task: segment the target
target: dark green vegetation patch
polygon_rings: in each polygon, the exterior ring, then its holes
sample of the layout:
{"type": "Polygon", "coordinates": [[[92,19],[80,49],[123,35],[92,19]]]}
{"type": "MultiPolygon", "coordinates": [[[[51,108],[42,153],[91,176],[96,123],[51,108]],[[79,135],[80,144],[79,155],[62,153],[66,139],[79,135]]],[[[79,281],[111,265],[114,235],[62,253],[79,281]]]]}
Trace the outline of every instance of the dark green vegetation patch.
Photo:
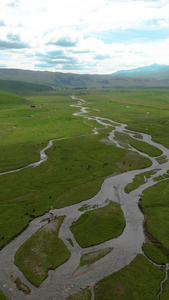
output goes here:
{"type": "Polygon", "coordinates": [[[7,299],[3,293],[3,292],[0,291],[0,300],[7,300],[7,299]]]}
{"type": "Polygon", "coordinates": [[[147,181],[151,176],[152,175],[156,173],[157,171],[158,170],[154,170],[152,171],[141,173],[135,176],[132,182],[126,185],[125,190],[126,193],[130,193],[132,191],[136,189],[147,181]]]}
{"type": "Polygon", "coordinates": [[[116,237],[122,233],[125,226],[124,216],[119,205],[115,203],[110,202],[107,206],[89,211],[85,212],[77,221],[73,222],[71,226],[71,230],[80,246],[84,248],[85,247],[96,245],[116,237]]]}
{"type": "Polygon", "coordinates": [[[168,300],[169,296],[169,278],[167,278],[167,279],[163,284],[163,291],[161,295],[160,296],[160,300],[168,300]]]}
{"type": "Polygon", "coordinates": [[[146,230],[148,233],[149,242],[149,246],[143,246],[146,255],[156,263],[164,263],[169,262],[169,217],[168,219],[169,213],[169,203],[168,199],[169,191],[169,180],[165,180],[165,181],[157,183],[156,185],[149,188],[144,191],[140,203],[142,207],[146,220],[146,230]]]}
{"type": "Polygon", "coordinates": [[[137,300],[135,299],[144,300],[148,300],[157,299],[157,295],[160,290],[160,283],[163,278],[164,280],[164,273],[157,268],[152,264],[143,256],[139,254],[130,264],[119,271],[105,278],[98,282],[95,286],[95,300],[137,300]]]}
{"type": "Polygon", "coordinates": [[[54,269],[69,259],[70,255],[69,251],[64,244],[61,239],[58,238],[58,234],[60,226],[64,218],[65,217],[59,217],[54,219],[39,230],[22,245],[17,252],[15,256],[15,263],[24,274],[27,279],[33,284],[38,287],[41,283],[47,276],[50,269],[54,269]]]}

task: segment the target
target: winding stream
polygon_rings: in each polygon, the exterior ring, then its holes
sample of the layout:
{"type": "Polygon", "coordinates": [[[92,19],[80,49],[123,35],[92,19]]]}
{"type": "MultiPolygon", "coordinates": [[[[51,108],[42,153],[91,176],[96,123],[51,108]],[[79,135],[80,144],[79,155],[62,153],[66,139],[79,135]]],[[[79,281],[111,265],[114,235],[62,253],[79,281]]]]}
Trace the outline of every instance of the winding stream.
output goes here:
{"type": "MultiPolygon", "coordinates": [[[[128,264],[135,258],[138,253],[142,253],[142,245],[145,240],[143,229],[143,224],[144,218],[138,206],[140,196],[145,189],[156,184],[153,178],[163,174],[169,169],[169,161],[161,165],[153,158],[131,147],[131,151],[135,151],[149,158],[152,162],[151,166],[142,170],[135,170],[116,175],[105,179],[99,192],[92,198],[68,207],[53,210],[40,217],[33,220],[25,231],[21,235],[16,238],[1,251],[0,260],[0,288],[8,298],[10,300],[39,300],[62,300],[82,288],[88,287],[93,292],[93,287],[95,283],[104,277],[117,271],[128,264]],[[39,288],[37,288],[30,284],[19,269],[14,264],[14,257],[16,252],[23,243],[48,221],[42,221],[49,217],[51,212],[55,215],[60,216],[66,216],[60,229],[59,236],[71,252],[71,256],[68,261],[53,271],[49,271],[48,277],[43,282],[39,288]],[[126,226],[122,234],[116,238],[95,246],[83,249],[79,246],[69,228],[72,222],[78,218],[83,213],[78,210],[84,205],[103,207],[108,199],[115,202],[121,206],[126,222],[126,226]],[[79,265],[81,255],[89,251],[104,249],[112,246],[113,250],[109,254],[89,266],[77,269],[79,265]],[[156,174],[152,175],[147,181],[137,189],[128,194],[124,192],[125,186],[132,181],[135,175],[152,170],[157,170],[156,174]],[[18,277],[32,289],[30,295],[26,295],[17,289],[12,280],[18,277]],[[67,239],[73,239],[74,247],[71,246],[67,239]]],[[[94,120],[107,127],[114,128],[110,133],[108,138],[110,142],[115,143],[117,147],[123,148],[114,138],[115,131],[128,133],[131,137],[135,138],[135,132],[125,129],[127,125],[114,122],[109,119],[92,116],[86,116],[90,108],[83,106],[87,103],[82,99],[77,99],[73,95],[72,98],[78,101],[74,107],[79,108],[80,112],[73,115],[94,120]]],[[[40,154],[40,161],[19,169],[2,173],[0,175],[18,171],[28,167],[36,167],[41,163],[47,159],[45,152],[52,144],[56,139],[50,141],[46,148],[43,149],[40,154]]],[[[141,133],[142,137],[142,141],[146,142],[160,149],[167,158],[169,160],[169,150],[163,146],[152,141],[151,136],[141,133]]],[[[98,128],[93,128],[93,134],[98,134],[98,128]]]]}

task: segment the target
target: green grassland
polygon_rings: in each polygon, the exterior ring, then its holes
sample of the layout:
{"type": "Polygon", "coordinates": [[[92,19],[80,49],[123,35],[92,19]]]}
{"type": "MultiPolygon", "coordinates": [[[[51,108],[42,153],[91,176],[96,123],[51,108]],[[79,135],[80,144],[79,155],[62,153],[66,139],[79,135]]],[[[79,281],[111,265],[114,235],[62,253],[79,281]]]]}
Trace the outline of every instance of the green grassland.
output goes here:
{"type": "Polygon", "coordinates": [[[167,157],[164,155],[163,156],[157,157],[156,160],[157,160],[159,164],[163,164],[168,161],[167,157]]]}
{"type": "Polygon", "coordinates": [[[148,234],[149,240],[147,241],[148,245],[143,245],[143,249],[145,253],[149,258],[155,262],[160,264],[164,263],[169,262],[169,222],[168,218],[169,212],[168,189],[169,184],[169,180],[165,180],[165,181],[157,183],[156,185],[152,187],[147,189],[143,192],[143,196],[141,198],[140,204],[143,210],[146,220],[146,227],[148,234]]]}
{"type": "Polygon", "coordinates": [[[69,96],[69,92],[57,93],[52,92],[43,96],[32,97],[30,105],[34,104],[36,108],[30,108],[29,100],[22,99],[15,95],[15,103],[11,101],[11,96],[7,98],[11,106],[7,108],[7,102],[0,112],[2,128],[11,128],[14,124],[16,129],[10,130],[0,131],[1,142],[0,149],[0,172],[16,169],[27,165],[33,162],[39,161],[39,151],[45,147],[50,139],[68,138],[64,140],[53,141],[53,146],[45,152],[49,159],[36,168],[28,168],[21,171],[0,176],[0,211],[1,215],[0,222],[0,248],[7,243],[24,229],[32,218],[42,214],[50,209],[51,205],[55,208],[60,208],[89,198],[93,196],[98,192],[105,177],[115,173],[123,172],[137,168],[143,168],[151,165],[151,161],[135,153],[122,149],[118,149],[113,145],[106,145],[100,142],[101,139],[108,136],[110,129],[99,130],[99,135],[93,135],[91,126],[84,123],[82,118],[73,116],[72,113],[80,109],[69,106],[74,102],[69,96]],[[30,118],[26,116],[30,114],[34,116],[30,118]]]}
{"type": "Polygon", "coordinates": [[[160,283],[163,278],[164,280],[164,273],[157,268],[152,264],[143,256],[139,254],[130,264],[119,271],[105,278],[98,282],[95,286],[95,300],[103,300],[101,299],[108,300],[137,300],[135,299],[144,300],[148,300],[157,299],[157,295],[160,290],[160,283]]]}
{"type": "Polygon", "coordinates": [[[132,138],[127,134],[118,132],[115,133],[115,138],[116,140],[124,143],[128,145],[130,145],[134,148],[142,152],[147,154],[151,157],[153,157],[160,156],[162,153],[162,151],[155,147],[139,140],[136,140],[132,138]]]}
{"type": "Polygon", "coordinates": [[[154,141],[158,142],[168,147],[169,147],[169,117],[168,113],[169,105],[169,98],[168,89],[128,89],[98,90],[90,92],[86,92],[83,96],[84,100],[91,101],[90,107],[94,107],[100,110],[98,114],[103,117],[107,117],[116,121],[121,122],[127,124],[129,129],[146,133],[152,135],[154,141]]]}
{"type": "Polygon", "coordinates": [[[150,176],[156,173],[156,170],[152,170],[154,171],[144,172],[135,176],[132,182],[126,185],[125,190],[126,193],[130,193],[132,191],[136,189],[140,186],[145,183],[148,178],[150,178],[150,176]]]}
{"type": "Polygon", "coordinates": [[[0,129],[5,130],[0,132],[1,143],[0,148],[0,172],[11,170],[39,160],[39,151],[46,146],[49,140],[55,138],[69,137],[75,135],[92,133],[88,125],[84,126],[83,122],[78,118],[71,115],[76,110],[68,105],[72,103],[70,96],[68,95],[49,95],[28,100],[20,98],[21,97],[13,95],[14,102],[10,94],[2,93],[2,103],[0,113],[1,124],[0,129]],[[36,107],[31,109],[32,105],[36,107]],[[11,128],[15,125],[15,129],[11,128]]]}
{"type": "MultiPolygon", "coordinates": [[[[13,94],[1,91],[0,92],[0,100],[1,110],[14,108],[17,105],[24,105],[29,104],[28,100],[25,99],[13,94]]],[[[17,107],[18,109],[18,106],[17,107]]]]}
{"type": "Polygon", "coordinates": [[[15,256],[15,263],[24,274],[27,279],[33,284],[38,287],[45,278],[47,277],[49,269],[54,269],[69,259],[70,255],[69,251],[64,244],[60,238],[58,238],[58,234],[60,226],[64,218],[62,217],[58,217],[43,227],[38,231],[20,247],[15,256]]]}
{"type": "Polygon", "coordinates": [[[160,300],[168,300],[169,290],[169,277],[163,285],[163,292],[160,298],[160,300]]]}
{"type": "Polygon", "coordinates": [[[119,205],[115,203],[111,202],[107,206],[89,211],[87,211],[81,215],[81,216],[77,221],[73,222],[70,228],[80,246],[84,248],[95,245],[116,237],[123,232],[125,226],[125,222],[123,214],[121,209],[119,205]]]}
{"type": "MultiPolygon", "coordinates": [[[[135,169],[142,169],[151,165],[151,161],[144,157],[127,149],[118,149],[113,145],[107,145],[99,141],[108,136],[111,128],[99,130],[99,135],[93,135],[91,126],[100,127],[96,122],[87,120],[88,126],[82,117],[72,116],[73,113],[79,111],[79,108],[71,107],[70,104],[76,104],[77,100],[72,100],[70,96],[73,91],[47,91],[22,98],[18,96],[3,92],[0,93],[0,173],[22,167],[39,160],[39,153],[48,143],[50,139],[56,139],[51,148],[45,151],[49,159],[36,168],[28,168],[21,171],[0,176],[0,248],[4,246],[24,229],[34,217],[41,215],[52,207],[59,208],[88,199],[98,192],[103,181],[107,176],[135,169]]],[[[113,90],[93,90],[77,91],[77,97],[89,100],[90,115],[110,118],[116,122],[126,123],[130,129],[151,134],[154,140],[169,148],[169,90],[165,89],[115,89],[113,90]],[[92,111],[92,107],[97,109],[100,111],[92,111]]],[[[147,222],[147,230],[151,239],[143,248],[147,256],[159,263],[168,262],[169,255],[168,226],[168,181],[166,180],[145,191],[141,203],[147,222]]],[[[152,299],[151,295],[155,298],[159,288],[159,283],[164,274],[157,269],[140,255],[127,267],[113,275],[118,277],[113,299],[152,299]],[[145,286],[148,280],[150,285],[145,286]]],[[[102,290],[97,285],[96,299],[102,299],[105,291],[107,299],[112,299],[112,280],[102,290]]],[[[133,146],[140,150],[144,142],[134,140],[133,146]]],[[[142,151],[150,154],[150,148],[146,145],[142,151]]],[[[86,211],[83,215],[91,214],[93,221],[95,217],[90,213],[98,210],[86,211]]],[[[137,178],[135,185],[142,184],[142,178],[137,178]]],[[[49,239],[50,234],[44,233],[43,239],[49,239]]],[[[94,244],[100,242],[93,233],[94,240],[94,244]]],[[[85,232],[83,225],[78,231],[85,232]]],[[[91,227],[91,219],[86,226],[91,227]]],[[[106,229],[108,225],[108,218],[105,222],[106,229]]],[[[154,152],[154,156],[161,154],[154,152]]]]}

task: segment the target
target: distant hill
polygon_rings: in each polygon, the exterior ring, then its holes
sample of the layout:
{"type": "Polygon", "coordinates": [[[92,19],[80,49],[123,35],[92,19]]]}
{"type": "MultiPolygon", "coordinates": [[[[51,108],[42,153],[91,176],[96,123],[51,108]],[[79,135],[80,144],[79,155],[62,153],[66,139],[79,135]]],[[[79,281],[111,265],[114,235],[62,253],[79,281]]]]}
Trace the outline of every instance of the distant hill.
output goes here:
{"type": "Polygon", "coordinates": [[[52,72],[46,71],[34,71],[15,69],[4,69],[0,68],[0,89],[10,91],[14,93],[18,93],[23,90],[27,93],[34,91],[47,90],[52,88],[61,89],[67,89],[108,88],[135,88],[158,87],[169,87],[169,66],[159,65],[152,65],[152,66],[140,68],[135,69],[126,71],[119,71],[113,74],[109,75],[94,75],[86,74],[82,75],[71,73],[52,72]],[[7,82],[1,83],[2,80],[7,82]],[[41,87],[36,85],[40,84],[41,87]]]}
{"type": "Polygon", "coordinates": [[[90,75],[88,74],[82,75],[71,73],[52,72],[46,71],[34,71],[15,69],[0,69],[0,79],[7,80],[22,81],[32,83],[49,85],[50,86],[60,88],[80,88],[78,89],[85,88],[101,88],[105,86],[114,86],[113,80],[107,75],[90,75]]]}
{"type": "Polygon", "coordinates": [[[30,83],[21,81],[5,80],[1,80],[0,78],[0,90],[3,91],[7,91],[11,93],[18,94],[22,95],[31,93],[32,95],[32,92],[37,92],[53,90],[54,89],[50,86],[39,84],[30,83]]]}
{"type": "Polygon", "coordinates": [[[160,80],[161,74],[163,78],[164,77],[169,77],[169,66],[167,65],[152,64],[152,65],[128,70],[121,70],[116,72],[111,75],[114,76],[127,76],[132,77],[136,76],[140,78],[141,77],[147,78],[147,77],[151,78],[155,78],[160,80]]]}
{"type": "Polygon", "coordinates": [[[2,91],[0,91],[0,105],[4,105],[9,107],[9,106],[26,104],[30,105],[30,102],[27,100],[17,95],[10,93],[2,91]]]}

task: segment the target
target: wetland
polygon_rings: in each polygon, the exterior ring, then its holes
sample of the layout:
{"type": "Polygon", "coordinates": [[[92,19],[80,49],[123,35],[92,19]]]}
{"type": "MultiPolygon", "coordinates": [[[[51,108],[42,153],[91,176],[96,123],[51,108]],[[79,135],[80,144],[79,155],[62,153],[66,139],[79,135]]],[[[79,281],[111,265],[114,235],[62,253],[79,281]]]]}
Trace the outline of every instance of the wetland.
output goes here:
{"type": "Polygon", "coordinates": [[[167,230],[167,216],[169,205],[167,200],[168,190],[169,151],[168,122],[168,90],[110,90],[104,92],[94,91],[71,96],[67,94],[48,93],[42,97],[34,96],[33,101],[37,105],[33,111],[33,117],[29,118],[30,104],[28,99],[24,104],[18,97],[10,108],[3,108],[2,115],[6,115],[1,133],[4,138],[1,150],[4,155],[0,169],[1,191],[1,232],[2,230],[0,261],[1,268],[0,277],[0,288],[8,299],[76,299],[80,290],[80,299],[167,299],[169,243],[166,238],[167,230]],[[30,289],[27,295],[15,285],[16,277],[30,289]],[[81,265],[81,258],[88,256],[92,262],[81,265]],[[56,220],[60,223],[59,227],[50,225],[56,220]],[[35,254],[41,258],[41,266],[35,254]],[[60,262],[55,262],[58,255],[60,262]],[[147,116],[147,105],[149,112],[147,116]],[[93,252],[95,257],[93,262],[93,252]]]}

